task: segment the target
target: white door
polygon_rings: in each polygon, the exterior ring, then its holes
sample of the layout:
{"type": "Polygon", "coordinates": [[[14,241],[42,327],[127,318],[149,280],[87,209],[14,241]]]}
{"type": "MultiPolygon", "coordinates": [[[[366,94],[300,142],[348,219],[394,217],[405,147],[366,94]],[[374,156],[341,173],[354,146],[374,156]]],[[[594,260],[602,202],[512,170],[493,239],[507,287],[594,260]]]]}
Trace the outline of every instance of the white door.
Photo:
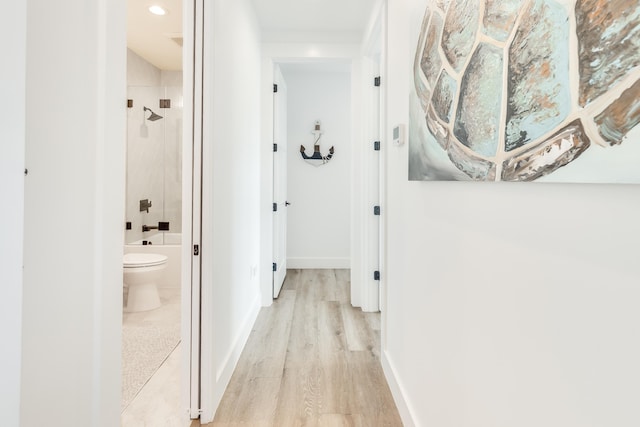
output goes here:
{"type": "Polygon", "coordinates": [[[279,68],[276,64],[274,68],[274,78],[273,109],[274,114],[273,125],[273,142],[274,146],[273,159],[273,249],[273,297],[277,298],[282,287],[286,275],[287,213],[287,208],[289,204],[287,200],[287,127],[286,86],[279,68]]]}

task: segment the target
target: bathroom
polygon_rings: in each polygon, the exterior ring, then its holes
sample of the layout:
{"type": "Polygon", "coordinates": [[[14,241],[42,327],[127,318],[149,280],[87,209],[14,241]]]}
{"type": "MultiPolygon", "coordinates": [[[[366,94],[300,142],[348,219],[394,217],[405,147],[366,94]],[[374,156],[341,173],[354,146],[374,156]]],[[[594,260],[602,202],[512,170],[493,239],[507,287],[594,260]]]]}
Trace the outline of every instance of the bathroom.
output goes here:
{"type": "Polygon", "coordinates": [[[181,16],[181,5],[179,1],[164,2],[164,15],[151,14],[146,4],[131,0],[128,2],[127,69],[127,137],[124,268],[123,293],[122,425],[137,425],[145,418],[150,399],[170,400],[175,406],[179,404],[180,389],[179,378],[173,379],[167,384],[166,377],[178,369],[180,363],[181,291],[182,174],[183,102],[181,16]],[[163,384],[153,383],[159,377],[165,378],[163,384]]]}

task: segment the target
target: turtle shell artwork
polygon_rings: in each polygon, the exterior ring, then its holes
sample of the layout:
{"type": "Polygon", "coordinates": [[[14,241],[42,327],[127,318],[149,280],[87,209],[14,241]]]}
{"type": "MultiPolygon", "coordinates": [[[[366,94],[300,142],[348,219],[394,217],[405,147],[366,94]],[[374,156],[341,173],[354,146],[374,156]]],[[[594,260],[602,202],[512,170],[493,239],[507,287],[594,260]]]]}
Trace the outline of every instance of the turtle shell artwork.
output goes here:
{"type": "Polygon", "coordinates": [[[640,0],[414,0],[415,16],[412,38],[413,58],[409,131],[409,180],[600,182],[640,183],[640,75],[640,0]]]}

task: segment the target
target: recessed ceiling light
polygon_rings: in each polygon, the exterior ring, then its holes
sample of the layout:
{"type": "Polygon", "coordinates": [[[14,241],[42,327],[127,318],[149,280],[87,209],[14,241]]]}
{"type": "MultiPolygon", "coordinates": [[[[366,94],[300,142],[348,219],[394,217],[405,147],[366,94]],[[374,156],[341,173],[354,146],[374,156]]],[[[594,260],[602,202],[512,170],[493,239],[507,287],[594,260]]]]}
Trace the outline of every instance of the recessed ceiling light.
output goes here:
{"type": "Polygon", "coordinates": [[[156,5],[154,5],[149,7],[149,11],[154,14],[156,15],[160,15],[161,16],[166,14],[167,12],[165,9],[160,6],[156,5]]]}

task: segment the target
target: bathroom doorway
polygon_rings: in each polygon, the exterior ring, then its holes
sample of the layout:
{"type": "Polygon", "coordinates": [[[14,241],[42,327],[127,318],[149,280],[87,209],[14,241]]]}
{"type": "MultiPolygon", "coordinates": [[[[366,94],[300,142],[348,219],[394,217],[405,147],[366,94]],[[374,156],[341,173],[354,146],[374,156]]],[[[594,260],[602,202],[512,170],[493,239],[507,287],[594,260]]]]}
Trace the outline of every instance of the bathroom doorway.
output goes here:
{"type": "Polygon", "coordinates": [[[159,425],[185,418],[183,399],[183,347],[191,344],[183,341],[183,316],[190,316],[189,310],[184,310],[183,291],[182,239],[183,223],[183,125],[185,121],[183,71],[183,7],[182,0],[164,0],[154,7],[149,7],[150,3],[137,0],[127,0],[127,152],[126,169],[125,254],[145,254],[165,260],[161,272],[155,272],[154,287],[160,301],[150,309],[138,310],[130,305],[131,287],[126,281],[128,264],[125,262],[125,285],[123,285],[122,426],[159,425]]]}

